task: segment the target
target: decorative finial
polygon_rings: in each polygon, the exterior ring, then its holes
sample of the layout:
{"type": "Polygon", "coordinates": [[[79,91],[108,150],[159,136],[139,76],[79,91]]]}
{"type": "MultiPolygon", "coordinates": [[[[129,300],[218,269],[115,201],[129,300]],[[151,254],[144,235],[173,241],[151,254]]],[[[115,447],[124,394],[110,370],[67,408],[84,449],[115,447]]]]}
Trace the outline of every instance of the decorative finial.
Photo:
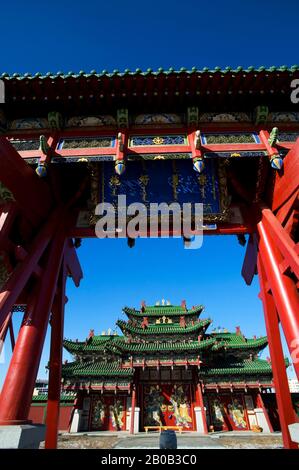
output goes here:
{"type": "Polygon", "coordinates": [[[45,177],[47,174],[47,166],[46,162],[40,162],[35,170],[36,174],[41,178],[45,177]]]}
{"type": "Polygon", "coordinates": [[[115,165],[115,171],[119,176],[124,173],[125,169],[125,164],[123,160],[116,160],[115,165]]]}
{"type": "Polygon", "coordinates": [[[279,156],[281,155],[274,155],[270,160],[271,167],[276,170],[281,170],[281,169],[283,166],[283,159],[279,156]]]}
{"type": "Polygon", "coordinates": [[[277,143],[278,137],[278,128],[276,127],[274,127],[271,131],[268,141],[271,147],[272,147],[277,143]]]}
{"type": "Polygon", "coordinates": [[[199,159],[194,159],[193,162],[193,168],[196,172],[201,173],[204,169],[204,163],[202,158],[197,158],[199,159]]]}

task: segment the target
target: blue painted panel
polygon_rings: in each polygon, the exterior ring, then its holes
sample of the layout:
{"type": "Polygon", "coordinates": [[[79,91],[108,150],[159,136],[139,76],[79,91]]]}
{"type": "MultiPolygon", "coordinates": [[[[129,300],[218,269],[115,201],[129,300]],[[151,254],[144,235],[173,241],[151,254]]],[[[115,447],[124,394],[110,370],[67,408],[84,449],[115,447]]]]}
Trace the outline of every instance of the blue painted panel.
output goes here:
{"type": "Polygon", "coordinates": [[[117,195],[127,195],[127,205],[136,202],[141,202],[148,206],[149,203],[159,203],[164,202],[168,204],[172,202],[185,203],[204,203],[204,214],[216,214],[221,212],[219,197],[219,185],[217,167],[217,161],[210,159],[205,161],[205,171],[201,174],[194,171],[190,160],[178,160],[174,161],[166,160],[152,161],[148,160],[144,161],[129,161],[126,165],[126,171],[121,176],[115,175],[114,166],[110,163],[102,163],[102,174],[100,191],[100,201],[109,202],[117,204],[117,195]]]}

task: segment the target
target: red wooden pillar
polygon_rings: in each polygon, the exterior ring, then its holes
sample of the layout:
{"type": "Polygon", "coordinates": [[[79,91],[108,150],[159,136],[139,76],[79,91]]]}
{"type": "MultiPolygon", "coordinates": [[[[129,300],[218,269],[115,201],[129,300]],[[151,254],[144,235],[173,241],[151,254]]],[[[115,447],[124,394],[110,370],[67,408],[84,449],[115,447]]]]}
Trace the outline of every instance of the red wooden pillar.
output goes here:
{"type": "Polygon", "coordinates": [[[131,406],[130,423],[130,434],[134,434],[134,427],[135,415],[136,397],[136,388],[134,384],[132,391],[132,399],[131,406]]]}
{"type": "Polygon", "coordinates": [[[274,431],[270,420],[269,417],[267,410],[264,404],[264,403],[261,392],[257,394],[258,406],[263,409],[263,412],[269,428],[270,432],[273,433],[274,431]]]}
{"type": "Polygon", "coordinates": [[[52,310],[51,325],[51,342],[50,349],[49,372],[48,399],[47,405],[46,428],[46,433],[45,448],[49,449],[53,449],[57,448],[58,427],[60,407],[61,377],[62,351],[64,318],[65,295],[66,273],[66,269],[65,262],[63,261],[55,299],[52,310]]]}
{"type": "Polygon", "coordinates": [[[30,305],[28,304],[25,319],[20,329],[10,364],[2,390],[0,398],[0,424],[19,424],[27,422],[33,391],[48,323],[49,315],[57,285],[57,281],[64,249],[65,241],[65,235],[64,231],[61,227],[49,247],[47,261],[42,276],[32,292],[30,305]]]}
{"type": "Polygon", "coordinates": [[[285,336],[297,376],[299,379],[299,361],[297,356],[299,332],[299,297],[297,287],[293,279],[282,271],[282,263],[283,259],[271,236],[271,229],[262,219],[257,226],[260,237],[259,246],[259,250],[265,273],[266,279],[269,284],[285,336]]]}
{"type": "Polygon", "coordinates": [[[200,382],[199,384],[198,382],[196,392],[197,390],[197,400],[196,400],[198,404],[201,409],[202,418],[203,424],[204,434],[208,434],[208,430],[206,416],[205,410],[203,397],[201,385],[200,382]]]}
{"type": "Polygon", "coordinates": [[[258,257],[258,269],[261,291],[260,295],[263,303],[265,319],[266,329],[269,342],[269,346],[277,403],[280,422],[284,446],[286,448],[293,449],[298,448],[297,444],[291,441],[288,425],[297,422],[293,408],[289,389],[285,363],[281,342],[279,328],[278,318],[274,300],[268,289],[266,275],[260,254],[258,257]]]}

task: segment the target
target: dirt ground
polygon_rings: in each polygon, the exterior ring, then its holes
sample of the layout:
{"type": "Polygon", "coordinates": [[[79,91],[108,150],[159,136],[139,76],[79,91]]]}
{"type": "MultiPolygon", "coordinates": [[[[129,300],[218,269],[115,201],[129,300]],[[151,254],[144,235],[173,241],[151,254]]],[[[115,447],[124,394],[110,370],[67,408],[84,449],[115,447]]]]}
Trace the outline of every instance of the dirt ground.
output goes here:
{"type": "MultiPolygon", "coordinates": [[[[63,435],[59,435],[58,442],[58,449],[110,449],[114,448],[119,449],[141,448],[146,449],[155,448],[159,448],[159,435],[150,434],[145,436],[141,434],[133,436],[103,435],[72,435],[67,434],[63,435]]],[[[253,434],[244,436],[240,435],[236,436],[219,435],[219,437],[213,436],[205,436],[197,437],[190,435],[178,435],[178,448],[221,448],[250,449],[268,449],[283,448],[281,435],[267,435],[263,436],[259,434],[256,435],[253,434]]],[[[45,448],[43,442],[39,448],[45,448]]]]}
{"type": "Polygon", "coordinates": [[[241,437],[235,438],[227,436],[222,436],[219,438],[219,442],[223,447],[228,448],[236,448],[240,449],[245,448],[257,449],[274,448],[282,448],[283,446],[282,440],[281,436],[259,436],[253,437],[254,436],[246,437],[241,437]]]}
{"type": "MultiPolygon", "coordinates": [[[[64,436],[62,435],[58,437],[58,449],[110,449],[116,444],[118,440],[118,436],[86,436],[82,435],[78,436],[68,436],[70,435],[64,436]]],[[[44,448],[44,442],[40,444],[40,448],[44,448]]]]}

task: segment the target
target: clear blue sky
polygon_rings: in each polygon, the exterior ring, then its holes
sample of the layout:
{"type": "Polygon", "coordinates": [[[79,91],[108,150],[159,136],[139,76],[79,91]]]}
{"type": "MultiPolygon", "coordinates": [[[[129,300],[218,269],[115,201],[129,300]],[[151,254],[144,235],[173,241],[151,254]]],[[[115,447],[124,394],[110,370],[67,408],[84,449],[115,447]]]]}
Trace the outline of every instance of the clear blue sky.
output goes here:
{"type": "MultiPolygon", "coordinates": [[[[218,1],[204,2],[197,0],[172,1],[164,0],[146,2],[134,1],[47,1],[43,2],[14,0],[1,5],[0,25],[2,41],[0,65],[0,72],[19,73],[102,70],[169,67],[203,67],[292,65],[299,62],[298,16],[299,4],[296,0],[276,1],[218,1]]],[[[206,307],[205,315],[214,318],[214,326],[223,326],[233,330],[238,324],[246,336],[266,334],[261,304],[257,297],[258,289],[257,278],[251,287],[247,287],[239,275],[245,250],[237,242],[236,237],[208,237],[204,238],[203,248],[195,251],[184,250],[181,240],[139,240],[134,249],[129,249],[124,240],[85,240],[79,254],[84,272],[84,278],[78,290],[68,281],[65,329],[65,337],[84,339],[91,327],[98,333],[114,325],[124,305],[138,306],[143,298],[149,304],[163,297],[175,304],[186,298],[188,305],[203,303],[206,307]]],[[[47,338],[39,375],[46,376],[44,367],[47,362],[49,338],[47,338]]],[[[0,365],[0,380],[4,373],[11,351],[7,345],[5,365],[0,365]]]]}

